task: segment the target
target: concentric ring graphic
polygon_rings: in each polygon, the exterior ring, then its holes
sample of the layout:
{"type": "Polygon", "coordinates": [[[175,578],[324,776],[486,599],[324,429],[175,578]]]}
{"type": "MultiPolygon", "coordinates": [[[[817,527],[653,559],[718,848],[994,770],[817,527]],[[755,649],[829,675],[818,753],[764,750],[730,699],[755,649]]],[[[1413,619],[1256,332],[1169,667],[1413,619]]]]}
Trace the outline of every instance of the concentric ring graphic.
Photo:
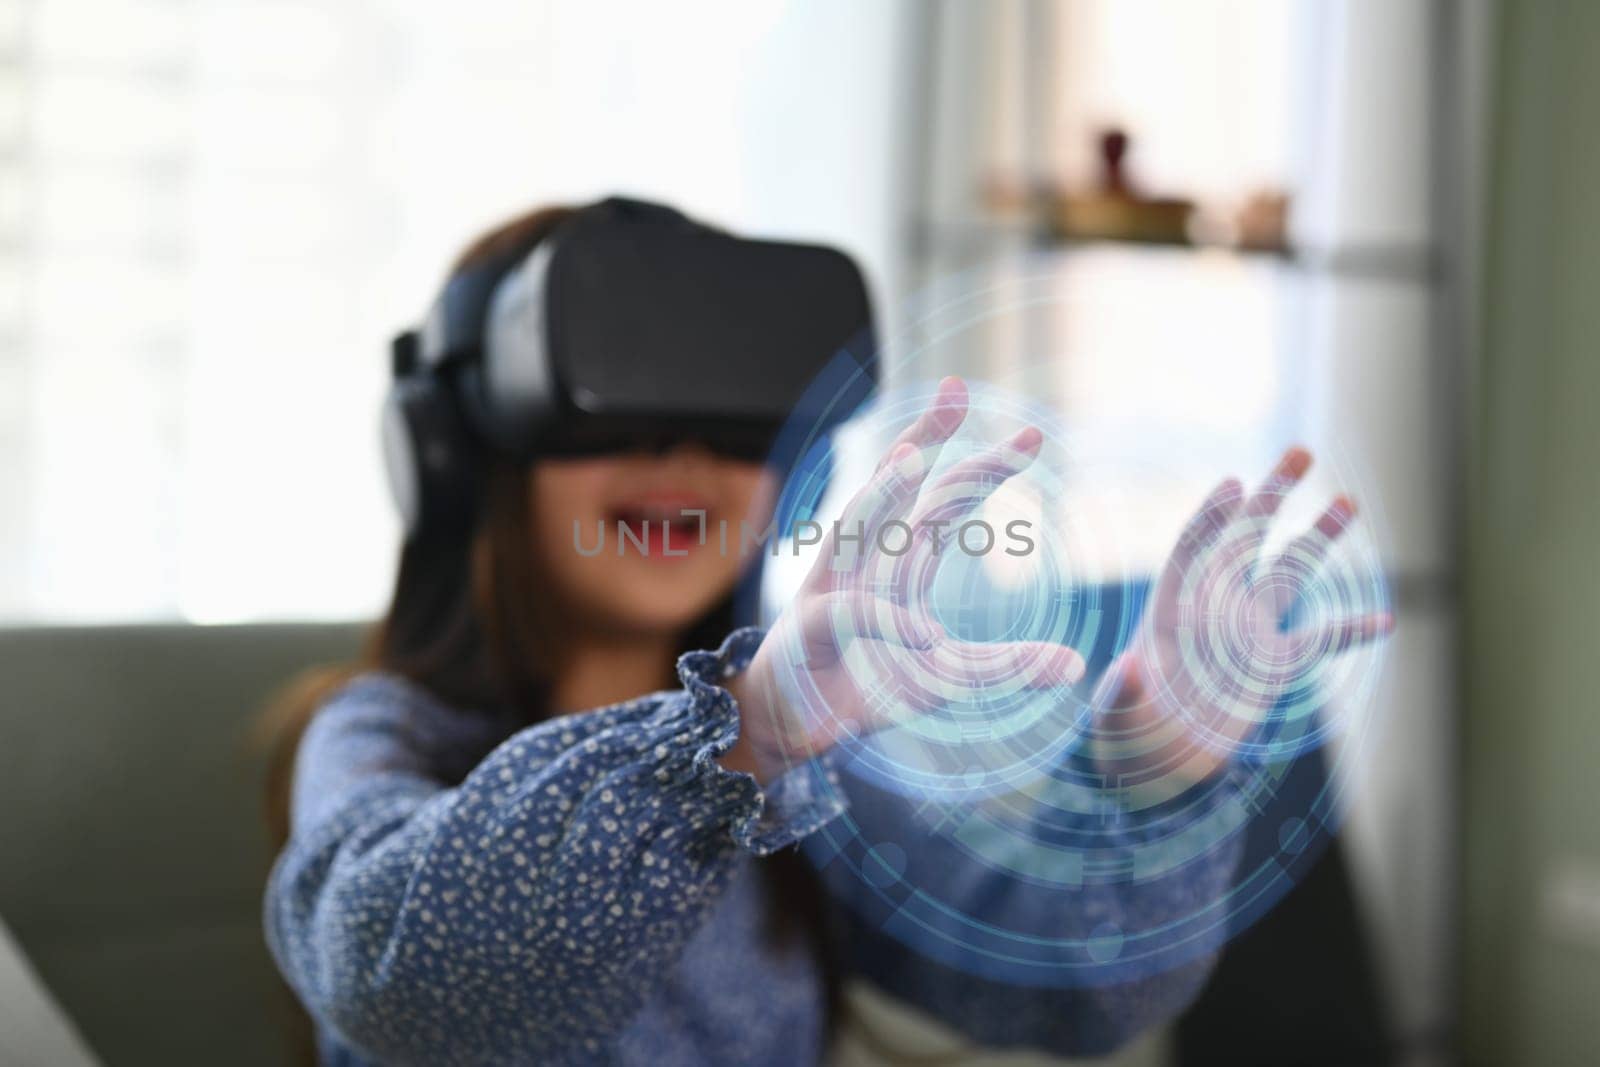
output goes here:
{"type": "MultiPolygon", "coordinates": [[[[969,381],[966,420],[920,471],[922,491],[903,515],[886,506],[865,508],[862,533],[838,561],[871,593],[828,619],[853,685],[875,712],[874,729],[842,722],[838,746],[807,773],[843,793],[849,810],[804,843],[866,937],[892,937],[936,964],[1023,986],[1088,987],[1149,977],[1203,958],[1270,908],[1318,856],[1338,824],[1372,735],[1372,696],[1382,661],[1378,630],[1390,604],[1380,559],[1381,512],[1354,470],[1324,447],[1316,463],[1362,503],[1360,520],[1342,496],[1309,517],[1293,513],[1297,490],[1260,470],[1217,488],[1176,540],[1164,567],[1105,566],[1139,532],[1140,510],[1082,494],[1105,455],[1083,449],[1057,412],[1018,389],[969,381]],[[907,618],[931,618],[946,638],[930,647],[864,638],[908,625],[907,618]],[[1037,456],[1008,477],[1002,443],[1030,425],[1044,434],[1037,456]],[[1075,649],[1087,667],[1082,679],[1049,675],[1050,649],[1075,649]]],[[[850,433],[885,446],[929,407],[939,383],[915,372],[930,352],[999,313],[1049,298],[1040,280],[1024,277],[980,303],[958,283],[917,324],[924,343],[902,347],[885,376],[895,382],[852,422],[850,433]]],[[[826,491],[847,461],[812,423],[787,430],[800,447],[779,513],[828,523],[826,491]]],[[[836,714],[795,653],[779,681],[786,699],[820,721],[836,714]]]]}

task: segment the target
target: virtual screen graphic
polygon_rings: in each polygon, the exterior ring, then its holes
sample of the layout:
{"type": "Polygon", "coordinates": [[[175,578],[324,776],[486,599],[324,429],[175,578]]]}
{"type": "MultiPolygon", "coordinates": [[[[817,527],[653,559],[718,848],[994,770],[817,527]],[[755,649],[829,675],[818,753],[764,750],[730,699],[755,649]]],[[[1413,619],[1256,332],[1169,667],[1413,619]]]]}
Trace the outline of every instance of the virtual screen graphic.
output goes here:
{"type": "MultiPolygon", "coordinates": [[[[814,551],[841,561],[894,619],[841,610],[830,620],[854,688],[882,715],[870,730],[842,723],[841,742],[822,762],[850,789],[850,808],[805,845],[832,878],[851,877],[847,898],[872,935],[894,937],[938,964],[1018,985],[1099,986],[1140,978],[1196,961],[1262,916],[1318,856],[1343,815],[1376,729],[1371,719],[1390,604],[1378,542],[1377,502],[1325,448],[1315,457],[1322,479],[1360,501],[1360,514],[1308,485],[1282,484],[1264,467],[1192,504],[1197,511],[1157,561],[1118,558],[1121,548],[1149,535],[1131,494],[1092,493],[1106,450],[1083,448],[1061,415],[1019,388],[969,381],[966,417],[930,465],[915,503],[868,516],[863,526],[832,531],[829,503],[848,464],[826,436],[805,437],[779,513],[814,521],[818,530],[860,534],[842,546],[824,537],[814,551]],[[862,638],[911,616],[933,620],[954,652],[862,638]],[[1016,473],[996,479],[996,447],[1028,425],[1043,432],[1037,455],[1016,473]],[[1084,659],[1082,677],[1052,679],[1029,656],[1063,645],[1084,659]]],[[[857,440],[891,443],[934,402],[939,380],[916,376],[914,355],[887,376],[899,384],[880,392],[851,424],[857,440]]],[[[833,712],[797,649],[779,683],[788,701],[823,720],[833,712]]]]}

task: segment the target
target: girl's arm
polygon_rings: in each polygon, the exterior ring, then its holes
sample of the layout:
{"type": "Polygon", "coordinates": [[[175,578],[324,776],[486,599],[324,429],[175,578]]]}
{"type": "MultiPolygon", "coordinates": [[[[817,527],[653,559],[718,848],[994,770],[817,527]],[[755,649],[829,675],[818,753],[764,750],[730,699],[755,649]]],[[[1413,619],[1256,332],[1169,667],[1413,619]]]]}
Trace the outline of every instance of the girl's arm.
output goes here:
{"type": "Polygon", "coordinates": [[[291,841],[271,873],[265,909],[267,939],[283,973],[318,1021],[375,1058],[409,1062],[524,1062],[591,1053],[628,1021],[725,887],[740,849],[762,854],[805,835],[835,812],[804,795],[781,796],[783,781],[763,794],[751,777],[722,769],[715,761],[737,735],[736,708],[717,682],[742,666],[754,647],[728,644],[720,652],[687,654],[678,665],[685,689],[545,723],[514,734],[452,788],[439,778],[434,757],[463,719],[398,679],[373,675],[352,684],[316,715],[298,754],[291,841]]]}

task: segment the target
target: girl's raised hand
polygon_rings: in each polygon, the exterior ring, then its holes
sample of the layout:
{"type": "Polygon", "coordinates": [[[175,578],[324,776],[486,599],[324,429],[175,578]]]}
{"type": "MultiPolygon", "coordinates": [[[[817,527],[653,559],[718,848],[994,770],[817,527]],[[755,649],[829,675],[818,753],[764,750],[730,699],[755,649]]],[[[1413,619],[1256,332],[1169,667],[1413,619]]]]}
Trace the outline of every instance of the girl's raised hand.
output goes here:
{"type": "Polygon", "coordinates": [[[1036,688],[1070,685],[1083,677],[1084,661],[1072,648],[1041,642],[973,643],[952,638],[925,612],[926,596],[945,537],[1010,478],[1026,469],[1038,454],[1044,435],[1031,426],[928,479],[942,448],[967,417],[967,392],[962,380],[946,377],[930,407],[895,440],[827,536],[795,599],[783,611],[745,672],[729,684],[741,708],[741,738],[723,762],[765,780],[831,747],[845,736],[870,732],[925,712],[993,682],[1036,688]]]}

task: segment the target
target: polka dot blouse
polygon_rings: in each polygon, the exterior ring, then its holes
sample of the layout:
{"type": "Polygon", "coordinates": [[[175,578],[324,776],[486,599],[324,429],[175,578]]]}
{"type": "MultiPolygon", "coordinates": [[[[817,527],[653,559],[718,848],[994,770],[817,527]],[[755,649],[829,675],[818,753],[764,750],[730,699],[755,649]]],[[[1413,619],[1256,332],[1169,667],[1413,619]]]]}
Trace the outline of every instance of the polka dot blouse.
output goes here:
{"type": "MultiPolygon", "coordinates": [[[[737,707],[719,683],[748,664],[763,635],[745,628],[714,652],[689,653],[677,665],[683,688],[518,729],[491,715],[460,713],[401,678],[376,672],[356,678],[317,712],[300,746],[292,802],[292,838],[271,873],[265,904],[266,937],[279,967],[315,1020],[322,1061],[331,1064],[817,1064],[826,1058],[823,978],[802,941],[776,947],[765,929],[770,905],[755,858],[801,841],[822,874],[841,930],[874,920],[848,898],[868,891],[818,832],[847,811],[882,834],[903,829],[916,817],[911,805],[813,763],[762,787],[715,762],[738,737],[737,707]]],[[[1066,1054],[1102,1051],[1173,1015],[1197,992],[1207,961],[1106,989],[1058,990],[1007,986],[913,954],[864,928],[841,937],[847,968],[987,1044],[1032,1046],[1066,1054]]],[[[911,856],[928,878],[957,879],[945,888],[992,904],[994,921],[1103,924],[1132,910],[1190,912],[1196,899],[1224,893],[1232,866],[1225,855],[1142,897],[1108,891],[1071,902],[1035,891],[999,892],[983,871],[947,856],[911,856]]],[[[900,835],[939,850],[938,835],[900,835]]]]}

